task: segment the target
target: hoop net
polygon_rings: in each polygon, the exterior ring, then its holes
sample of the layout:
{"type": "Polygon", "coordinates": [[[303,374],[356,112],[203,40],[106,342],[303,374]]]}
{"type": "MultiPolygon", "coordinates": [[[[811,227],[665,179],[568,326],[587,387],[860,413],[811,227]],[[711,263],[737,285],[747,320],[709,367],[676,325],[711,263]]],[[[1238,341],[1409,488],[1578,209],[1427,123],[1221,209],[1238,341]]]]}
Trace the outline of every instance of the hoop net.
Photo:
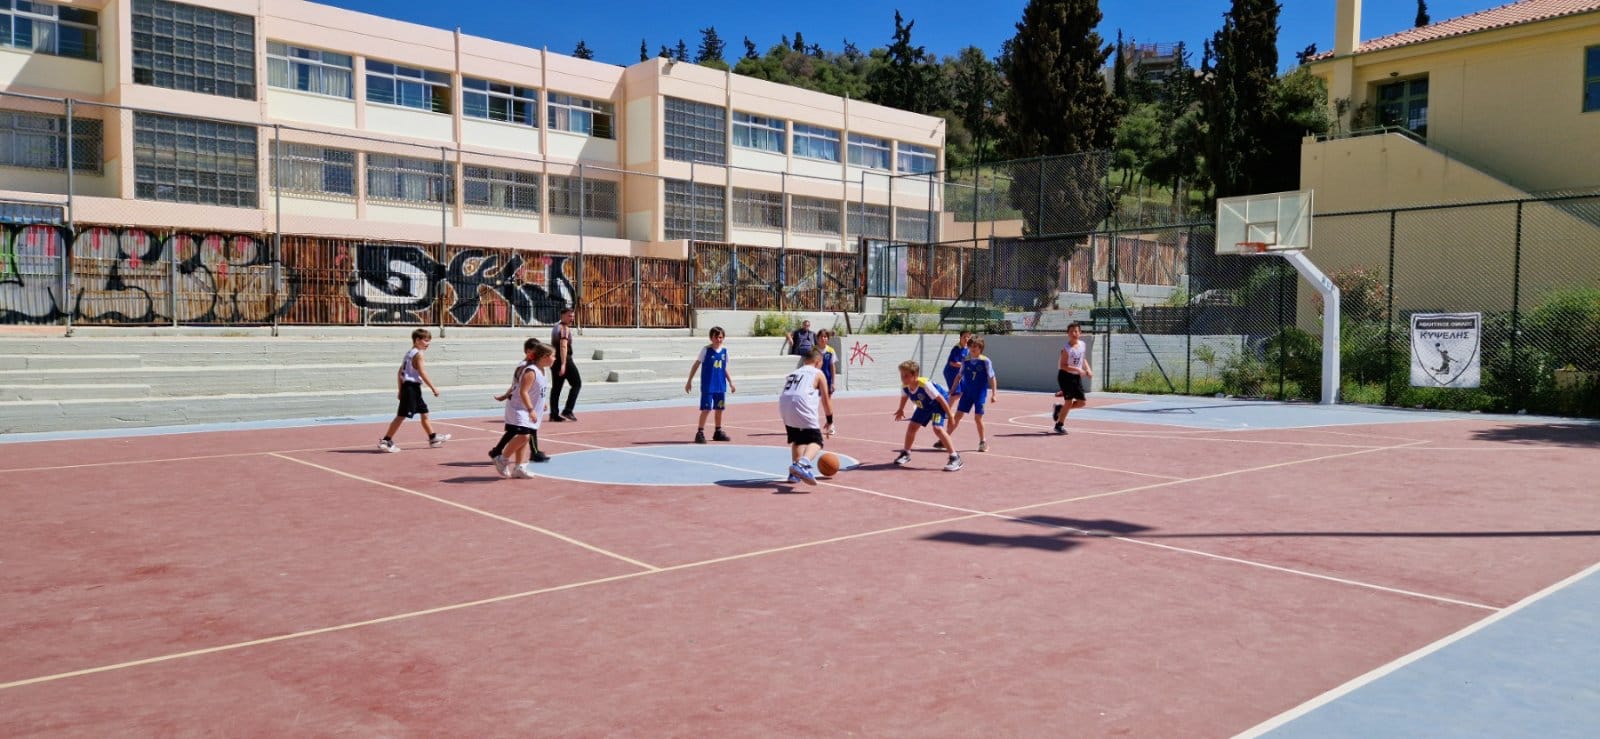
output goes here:
{"type": "Polygon", "coordinates": [[[1267,252],[1269,248],[1268,242],[1254,241],[1236,242],[1236,249],[1239,254],[1263,254],[1267,252]]]}

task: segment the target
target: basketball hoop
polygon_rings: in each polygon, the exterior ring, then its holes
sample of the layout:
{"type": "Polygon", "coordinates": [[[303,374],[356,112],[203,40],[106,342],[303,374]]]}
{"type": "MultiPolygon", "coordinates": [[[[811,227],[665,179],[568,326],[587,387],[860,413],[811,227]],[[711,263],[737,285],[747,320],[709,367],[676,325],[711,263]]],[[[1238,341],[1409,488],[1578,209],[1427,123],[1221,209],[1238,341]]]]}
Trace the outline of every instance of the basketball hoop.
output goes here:
{"type": "Polygon", "coordinates": [[[1254,241],[1236,242],[1237,253],[1242,254],[1263,254],[1267,252],[1269,247],[1268,242],[1254,241]]]}

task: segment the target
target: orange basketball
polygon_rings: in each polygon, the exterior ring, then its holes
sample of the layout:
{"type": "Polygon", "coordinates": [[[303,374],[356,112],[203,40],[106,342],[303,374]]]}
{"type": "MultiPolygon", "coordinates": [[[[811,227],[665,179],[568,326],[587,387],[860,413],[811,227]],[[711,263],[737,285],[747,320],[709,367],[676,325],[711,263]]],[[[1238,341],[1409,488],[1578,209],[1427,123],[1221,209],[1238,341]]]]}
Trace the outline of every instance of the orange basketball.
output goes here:
{"type": "Polygon", "coordinates": [[[816,463],[817,470],[824,476],[833,476],[839,471],[840,463],[838,457],[832,453],[824,453],[817,458],[816,463]]]}

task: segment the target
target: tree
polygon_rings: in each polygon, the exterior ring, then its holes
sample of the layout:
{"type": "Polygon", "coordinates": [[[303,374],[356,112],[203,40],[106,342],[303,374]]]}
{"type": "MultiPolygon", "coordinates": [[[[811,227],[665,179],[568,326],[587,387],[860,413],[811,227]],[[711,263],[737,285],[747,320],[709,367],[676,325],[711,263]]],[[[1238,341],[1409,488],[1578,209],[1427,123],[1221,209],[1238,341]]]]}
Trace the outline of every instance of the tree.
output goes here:
{"type": "Polygon", "coordinates": [[[684,40],[680,38],[677,43],[673,56],[677,61],[686,62],[690,59],[687,46],[684,40]]]}
{"type": "Polygon", "coordinates": [[[648,51],[647,41],[641,37],[640,53],[640,57],[639,61],[643,62],[648,60],[650,57],[648,51]]]}
{"type": "Polygon", "coordinates": [[[580,39],[571,55],[580,59],[592,60],[594,56],[592,52],[583,39],[580,39]]]}
{"type": "Polygon", "coordinates": [[[1211,46],[1215,66],[1203,89],[1202,104],[1208,129],[1206,163],[1216,198],[1274,191],[1267,183],[1282,180],[1273,173],[1286,169],[1282,163],[1270,160],[1266,140],[1271,123],[1273,96],[1278,61],[1276,46],[1279,6],[1276,0],[1232,0],[1231,10],[1225,15],[1223,27],[1213,35],[1211,46]]]}
{"type": "Polygon", "coordinates": [[[745,51],[743,59],[750,60],[755,60],[760,58],[755,43],[745,36],[743,40],[745,51]]]}
{"type": "Polygon", "coordinates": [[[1297,65],[1303,65],[1309,62],[1311,58],[1315,56],[1318,52],[1317,44],[1313,42],[1309,44],[1296,54],[1297,65]]]}
{"type": "Polygon", "coordinates": [[[702,64],[712,61],[720,63],[725,67],[724,53],[726,44],[720,38],[714,26],[700,30],[702,39],[695,58],[695,63],[702,64]]]}
{"type": "Polygon", "coordinates": [[[955,58],[946,60],[945,66],[950,88],[953,113],[971,140],[971,152],[959,151],[951,142],[951,129],[947,127],[947,168],[953,169],[973,161],[991,160],[999,130],[996,100],[1003,87],[998,68],[980,48],[973,46],[962,49],[955,58]]]}
{"type": "Polygon", "coordinates": [[[794,34],[794,38],[792,46],[793,50],[804,53],[807,48],[804,42],[802,32],[798,31],[794,34]]]}
{"type": "Polygon", "coordinates": [[[664,44],[662,44],[657,56],[664,59],[673,59],[672,50],[664,44]]]}
{"type": "Polygon", "coordinates": [[[1120,107],[1107,89],[1101,72],[1111,52],[1094,29],[1102,18],[1096,0],[1028,0],[1015,36],[1006,43],[999,65],[1011,87],[1003,107],[1008,135],[1006,149],[1012,158],[1073,154],[1085,155],[1076,159],[1019,164],[1012,174],[1027,185],[1011,187],[1012,204],[1022,210],[1027,231],[1034,236],[1089,230],[1109,213],[1104,183],[1106,157],[1102,153],[1111,147],[1120,107]]]}
{"type": "Polygon", "coordinates": [[[1431,21],[1427,8],[1426,0],[1418,0],[1418,6],[1417,13],[1415,17],[1414,26],[1419,27],[1430,25],[1431,21]]]}
{"type": "Polygon", "coordinates": [[[1128,75],[1122,31],[1119,28],[1116,43],[1113,70],[1113,94],[1115,98],[1126,103],[1129,97],[1129,91],[1127,81],[1128,75]]]}
{"type": "Polygon", "coordinates": [[[895,30],[892,43],[887,50],[887,64],[874,70],[869,77],[869,102],[919,113],[931,113],[944,107],[948,96],[944,92],[938,69],[933,64],[924,47],[911,45],[911,33],[916,21],[906,22],[897,10],[894,17],[895,30]]]}

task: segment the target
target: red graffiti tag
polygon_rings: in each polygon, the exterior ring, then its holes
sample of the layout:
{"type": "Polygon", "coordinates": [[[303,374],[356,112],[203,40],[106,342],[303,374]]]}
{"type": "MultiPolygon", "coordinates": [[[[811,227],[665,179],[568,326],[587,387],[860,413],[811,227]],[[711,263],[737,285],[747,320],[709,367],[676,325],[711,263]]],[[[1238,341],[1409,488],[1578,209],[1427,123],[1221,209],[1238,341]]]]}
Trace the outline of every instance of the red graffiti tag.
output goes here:
{"type": "Polygon", "coordinates": [[[854,365],[858,363],[864,366],[866,363],[875,361],[868,352],[870,346],[856,341],[851,348],[851,355],[848,364],[854,365]]]}

